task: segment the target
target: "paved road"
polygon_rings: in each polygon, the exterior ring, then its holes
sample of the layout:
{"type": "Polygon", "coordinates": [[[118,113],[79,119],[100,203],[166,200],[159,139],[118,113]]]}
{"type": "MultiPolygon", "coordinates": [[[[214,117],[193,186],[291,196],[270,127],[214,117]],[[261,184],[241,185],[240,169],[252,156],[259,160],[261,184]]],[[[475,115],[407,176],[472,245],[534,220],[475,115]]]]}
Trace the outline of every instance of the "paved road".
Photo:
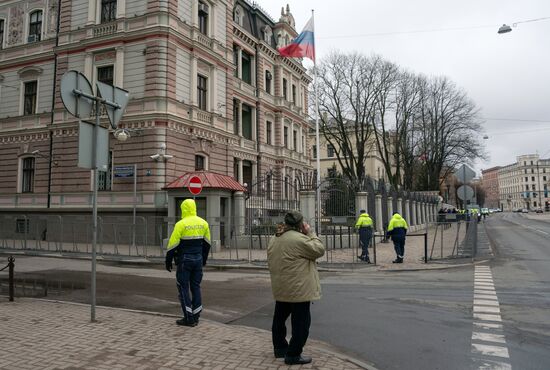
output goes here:
{"type": "Polygon", "coordinates": [[[513,368],[518,369],[550,369],[550,220],[538,219],[529,219],[520,214],[510,213],[504,213],[487,221],[486,225],[488,234],[497,247],[498,257],[493,266],[495,285],[500,302],[503,322],[513,368]]]}
{"type": "MultiPolygon", "coordinates": [[[[486,258],[493,254],[488,241],[493,241],[498,257],[480,266],[440,271],[410,272],[340,276],[329,277],[323,280],[324,299],[314,305],[311,336],[344,348],[372,363],[381,369],[511,369],[550,369],[550,271],[547,266],[550,259],[550,244],[545,233],[550,234],[550,223],[525,219],[518,214],[494,215],[480,226],[480,252],[486,258]]],[[[272,309],[271,305],[235,322],[269,329],[272,309]]]]}

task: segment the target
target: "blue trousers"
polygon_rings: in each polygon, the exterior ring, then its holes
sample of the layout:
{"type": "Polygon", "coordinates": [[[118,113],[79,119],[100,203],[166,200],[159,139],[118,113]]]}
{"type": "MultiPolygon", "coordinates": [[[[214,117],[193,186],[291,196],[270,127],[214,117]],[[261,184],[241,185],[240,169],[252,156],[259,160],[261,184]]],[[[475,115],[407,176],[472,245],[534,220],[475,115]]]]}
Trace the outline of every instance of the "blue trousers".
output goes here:
{"type": "Polygon", "coordinates": [[[192,321],[199,317],[202,310],[202,305],[200,285],[203,276],[202,265],[202,254],[184,254],[178,262],[176,274],[178,294],[184,317],[189,321],[192,321]]]}
{"type": "Polygon", "coordinates": [[[362,252],[361,256],[365,258],[368,258],[368,247],[370,243],[372,236],[372,228],[370,227],[362,227],[360,228],[359,229],[359,237],[362,250],[362,252]]]}
{"type": "Polygon", "coordinates": [[[394,248],[398,258],[402,258],[404,257],[405,243],[405,238],[392,238],[392,240],[394,244],[394,248]]]}

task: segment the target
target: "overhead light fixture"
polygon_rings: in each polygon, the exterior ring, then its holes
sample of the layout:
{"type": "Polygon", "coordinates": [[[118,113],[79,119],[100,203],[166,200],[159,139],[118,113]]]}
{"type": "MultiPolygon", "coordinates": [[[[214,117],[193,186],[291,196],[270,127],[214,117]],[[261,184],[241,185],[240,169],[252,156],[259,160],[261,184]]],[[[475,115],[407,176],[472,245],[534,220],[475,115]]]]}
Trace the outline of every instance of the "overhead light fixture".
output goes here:
{"type": "Polygon", "coordinates": [[[511,32],[512,30],[513,29],[509,26],[505,24],[503,24],[498,30],[498,34],[502,34],[511,32]]]}

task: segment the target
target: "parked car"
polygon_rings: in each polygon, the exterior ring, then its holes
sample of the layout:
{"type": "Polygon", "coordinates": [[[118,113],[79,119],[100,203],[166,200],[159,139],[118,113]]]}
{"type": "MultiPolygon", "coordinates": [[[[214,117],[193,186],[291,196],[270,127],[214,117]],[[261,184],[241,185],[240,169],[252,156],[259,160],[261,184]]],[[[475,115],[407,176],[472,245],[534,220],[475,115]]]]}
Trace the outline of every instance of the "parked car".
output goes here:
{"type": "Polygon", "coordinates": [[[534,212],[539,213],[543,213],[542,207],[541,209],[540,207],[534,210],[536,211],[534,212]]]}
{"type": "Polygon", "coordinates": [[[523,208],[522,210],[521,208],[521,213],[529,213],[529,210],[525,208],[523,208]]]}

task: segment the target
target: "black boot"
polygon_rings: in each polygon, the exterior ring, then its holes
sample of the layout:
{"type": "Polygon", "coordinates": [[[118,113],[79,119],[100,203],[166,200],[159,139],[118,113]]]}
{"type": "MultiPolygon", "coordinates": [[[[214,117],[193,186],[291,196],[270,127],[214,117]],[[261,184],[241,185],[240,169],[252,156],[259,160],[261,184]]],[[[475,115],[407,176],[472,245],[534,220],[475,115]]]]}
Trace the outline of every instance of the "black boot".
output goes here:
{"type": "Polygon", "coordinates": [[[303,356],[301,355],[299,356],[290,356],[292,357],[286,356],[285,359],[285,364],[290,365],[298,365],[307,364],[312,362],[312,358],[307,356],[303,356]]]}
{"type": "Polygon", "coordinates": [[[278,349],[274,349],[274,354],[275,358],[286,358],[287,348],[280,348],[278,349]]]}
{"type": "Polygon", "coordinates": [[[193,327],[197,326],[197,324],[193,319],[189,320],[185,318],[183,318],[176,321],[177,325],[184,326],[193,327]]]}
{"type": "Polygon", "coordinates": [[[196,324],[200,323],[199,322],[200,317],[200,313],[196,314],[195,315],[194,313],[193,318],[196,324]]]}
{"type": "Polygon", "coordinates": [[[393,263],[401,263],[402,262],[398,256],[396,259],[391,262],[393,263]]]}

